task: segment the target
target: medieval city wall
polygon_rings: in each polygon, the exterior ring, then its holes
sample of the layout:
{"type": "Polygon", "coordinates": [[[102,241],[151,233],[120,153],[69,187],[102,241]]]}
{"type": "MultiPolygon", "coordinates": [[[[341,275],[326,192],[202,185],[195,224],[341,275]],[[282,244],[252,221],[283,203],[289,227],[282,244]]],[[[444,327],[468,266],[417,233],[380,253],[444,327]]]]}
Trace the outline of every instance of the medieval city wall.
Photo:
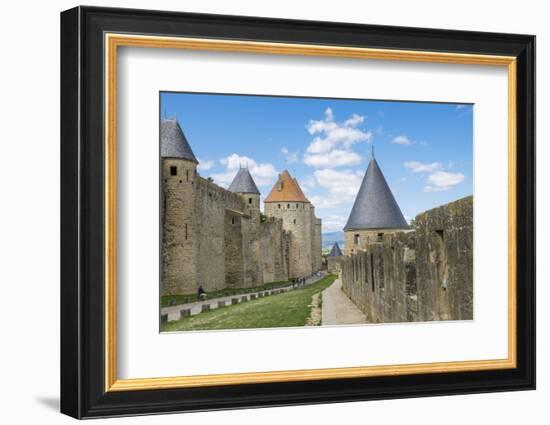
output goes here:
{"type": "Polygon", "coordinates": [[[196,172],[195,163],[184,159],[163,159],[162,168],[163,179],[161,207],[162,229],[162,277],[161,290],[163,295],[196,293],[200,285],[206,292],[227,287],[253,287],[275,281],[289,280],[290,236],[280,219],[270,219],[261,223],[258,195],[238,194],[232,193],[201,177],[196,172]]]}
{"type": "MultiPolygon", "coordinates": [[[[243,261],[242,256],[225,256],[227,238],[232,236],[231,226],[225,227],[226,222],[231,219],[229,211],[240,217],[236,222],[234,226],[243,226],[245,221],[243,216],[237,213],[244,211],[244,203],[239,196],[228,191],[197,175],[195,187],[195,201],[194,210],[195,220],[194,237],[197,241],[197,264],[196,287],[200,285],[207,291],[221,289],[226,286],[226,266],[234,275],[236,269],[240,269],[242,275],[243,261]],[[230,235],[225,234],[230,231],[230,235]]],[[[241,247],[242,245],[242,235],[239,236],[241,247]]]]}
{"type": "Polygon", "coordinates": [[[386,233],[370,242],[365,250],[359,250],[342,258],[342,276],[343,290],[350,298],[367,316],[371,322],[393,322],[447,320],[469,320],[473,318],[473,249],[473,197],[468,197],[420,214],[416,217],[415,230],[386,233]]]}
{"type": "Polygon", "coordinates": [[[282,221],[273,217],[269,217],[266,221],[261,223],[260,228],[260,245],[262,264],[263,282],[277,282],[289,280],[288,266],[289,262],[289,254],[290,234],[284,231],[282,221]]]}

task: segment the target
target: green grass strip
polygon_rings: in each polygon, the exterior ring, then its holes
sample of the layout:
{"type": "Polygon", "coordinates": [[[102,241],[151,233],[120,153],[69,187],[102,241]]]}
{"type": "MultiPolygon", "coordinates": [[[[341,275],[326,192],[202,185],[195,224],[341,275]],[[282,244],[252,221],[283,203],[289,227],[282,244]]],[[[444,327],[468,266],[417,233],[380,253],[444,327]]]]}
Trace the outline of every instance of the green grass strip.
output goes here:
{"type": "Polygon", "coordinates": [[[321,280],[302,289],[297,289],[281,294],[261,298],[240,304],[232,305],[171,322],[163,323],[161,327],[161,332],[205,330],[245,329],[256,328],[290,327],[304,326],[310,314],[312,296],[330,286],[337,276],[328,275],[321,280]]]}
{"type": "MultiPolygon", "coordinates": [[[[263,290],[275,289],[287,286],[292,283],[289,281],[282,281],[278,282],[273,282],[267,283],[261,286],[249,288],[226,288],[219,290],[207,292],[207,299],[211,299],[229,296],[239,294],[251,293],[263,290]]],[[[165,295],[161,297],[161,307],[167,307],[173,305],[177,305],[198,301],[198,296],[197,292],[192,294],[165,295]],[[174,303],[171,304],[172,300],[174,303]]]]}

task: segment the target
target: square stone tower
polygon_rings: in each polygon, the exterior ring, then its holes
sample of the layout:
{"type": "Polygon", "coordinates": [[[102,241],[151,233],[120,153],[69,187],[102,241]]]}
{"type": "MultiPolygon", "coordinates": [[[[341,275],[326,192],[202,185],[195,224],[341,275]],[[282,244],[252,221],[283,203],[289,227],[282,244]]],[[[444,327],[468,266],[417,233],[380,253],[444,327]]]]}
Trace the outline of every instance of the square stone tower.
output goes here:
{"type": "Polygon", "coordinates": [[[313,268],[321,262],[316,259],[321,256],[320,243],[320,236],[315,232],[320,232],[320,223],[314,214],[314,208],[301,189],[296,179],[291,176],[286,169],[279,177],[275,185],[265,200],[265,215],[283,220],[283,229],[291,233],[289,260],[289,278],[296,278],[305,277],[317,270],[313,268]]]}

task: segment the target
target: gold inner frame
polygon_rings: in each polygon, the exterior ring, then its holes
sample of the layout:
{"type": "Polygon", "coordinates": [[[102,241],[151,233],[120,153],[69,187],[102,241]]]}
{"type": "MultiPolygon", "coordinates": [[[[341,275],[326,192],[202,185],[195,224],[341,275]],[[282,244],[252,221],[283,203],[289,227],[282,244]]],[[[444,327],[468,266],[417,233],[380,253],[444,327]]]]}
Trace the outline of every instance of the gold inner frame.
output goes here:
{"type": "Polygon", "coordinates": [[[105,202],[105,387],[105,391],[121,391],[261,383],[401,375],[491,370],[515,368],[517,363],[516,352],[516,256],[517,250],[516,211],[516,57],[503,56],[363,48],[315,45],[168,37],[105,33],[105,47],[105,202]],[[331,57],[419,62],[502,66],[507,67],[508,77],[508,357],[504,359],[463,361],[335,368],[239,373],[129,379],[118,379],[116,371],[117,354],[116,297],[116,207],[116,183],[117,48],[121,46],[181,49],[331,57]]]}

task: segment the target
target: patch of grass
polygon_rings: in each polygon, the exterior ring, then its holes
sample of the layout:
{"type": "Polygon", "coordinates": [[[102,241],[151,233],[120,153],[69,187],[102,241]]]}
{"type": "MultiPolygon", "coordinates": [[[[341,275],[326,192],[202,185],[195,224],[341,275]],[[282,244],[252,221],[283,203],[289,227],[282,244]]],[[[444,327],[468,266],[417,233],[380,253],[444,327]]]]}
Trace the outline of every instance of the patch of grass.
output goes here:
{"type": "MultiPolygon", "coordinates": [[[[207,296],[207,299],[211,299],[239,294],[250,293],[264,290],[275,289],[290,285],[292,283],[288,281],[281,281],[277,282],[273,282],[267,283],[261,286],[249,288],[226,288],[219,290],[206,292],[207,296]]],[[[192,294],[187,294],[167,295],[161,297],[161,307],[167,307],[173,305],[183,304],[187,302],[194,302],[198,301],[198,296],[197,292],[192,294]]]]}
{"type": "Polygon", "coordinates": [[[180,331],[264,328],[281,327],[296,327],[305,325],[310,315],[312,296],[322,291],[331,285],[337,277],[333,275],[328,275],[321,280],[302,289],[293,290],[282,294],[261,298],[244,303],[225,307],[178,320],[161,324],[161,332],[180,331]]]}

